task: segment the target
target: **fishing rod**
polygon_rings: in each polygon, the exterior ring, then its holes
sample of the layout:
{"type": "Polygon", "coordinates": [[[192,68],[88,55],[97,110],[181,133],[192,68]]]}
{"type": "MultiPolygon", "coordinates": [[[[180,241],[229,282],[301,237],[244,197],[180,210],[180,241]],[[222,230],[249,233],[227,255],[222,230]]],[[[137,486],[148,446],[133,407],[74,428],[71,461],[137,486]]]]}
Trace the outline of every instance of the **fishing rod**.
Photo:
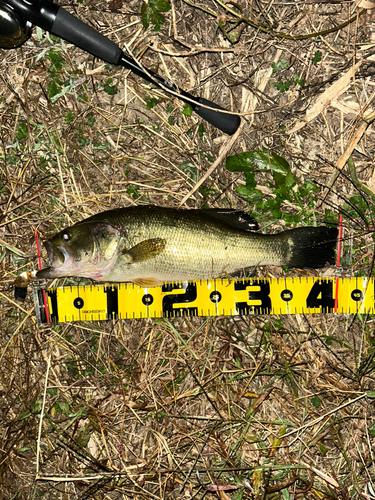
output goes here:
{"type": "Polygon", "coordinates": [[[222,107],[201,97],[195,97],[167,81],[157,74],[149,70],[144,70],[138,61],[124,54],[119,46],[101,34],[93,28],[50,0],[0,0],[0,48],[9,49],[17,48],[30,38],[33,24],[71,43],[98,58],[112,65],[121,66],[131,71],[145,80],[175,95],[184,102],[190,105],[196,114],[226,134],[233,135],[239,127],[240,117],[229,113],[222,107]]]}

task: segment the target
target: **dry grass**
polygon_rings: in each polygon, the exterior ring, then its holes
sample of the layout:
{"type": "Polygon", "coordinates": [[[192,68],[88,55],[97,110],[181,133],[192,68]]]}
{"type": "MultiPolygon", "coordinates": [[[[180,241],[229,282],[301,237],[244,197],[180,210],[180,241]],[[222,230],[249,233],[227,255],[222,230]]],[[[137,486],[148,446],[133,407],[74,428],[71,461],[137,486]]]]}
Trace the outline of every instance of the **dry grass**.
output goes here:
{"type": "MultiPolygon", "coordinates": [[[[241,131],[233,141],[198,119],[183,115],[181,102],[150,87],[123,69],[109,67],[65,43],[33,35],[32,42],[15,51],[2,51],[0,110],[1,219],[0,223],[1,273],[0,407],[1,411],[0,498],[103,499],[131,498],[142,499],[216,498],[225,499],[370,499],[375,497],[374,330],[372,317],[322,315],[310,316],[118,321],[92,324],[68,324],[38,329],[30,294],[22,305],[13,300],[13,281],[18,274],[36,267],[34,230],[45,237],[68,224],[111,207],[148,203],[176,207],[229,206],[253,211],[235,190],[244,177],[224,170],[225,155],[267,147],[287,158],[299,180],[312,179],[320,189],[313,210],[316,221],[323,222],[326,210],[336,213],[355,195],[361,209],[345,208],[345,261],[351,273],[371,273],[373,250],[371,234],[374,177],[374,127],[362,120],[374,110],[374,10],[361,11],[356,2],[269,2],[241,0],[236,4],[218,1],[196,3],[185,0],[174,0],[161,32],[144,31],[140,21],[141,0],[125,2],[69,3],[70,9],[137,56],[142,54],[142,63],[195,94],[219,103],[243,116],[241,131]],[[358,180],[348,170],[344,160],[352,153],[358,180]],[[271,65],[286,59],[288,67],[275,74],[271,65]],[[306,86],[292,84],[294,75],[305,76],[306,86]],[[292,85],[283,93],[274,83],[281,80],[292,85]],[[154,108],[146,109],[149,96],[160,100],[154,108]],[[64,95],[52,102],[47,95],[57,91],[64,95]],[[323,36],[304,36],[329,30],[323,36]]],[[[269,232],[285,224],[264,213],[261,223],[269,232]]],[[[265,198],[273,196],[269,176],[257,176],[265,198]]],[[[287,204],[285,210],[294,213],[302,208],[287,204]]]]}

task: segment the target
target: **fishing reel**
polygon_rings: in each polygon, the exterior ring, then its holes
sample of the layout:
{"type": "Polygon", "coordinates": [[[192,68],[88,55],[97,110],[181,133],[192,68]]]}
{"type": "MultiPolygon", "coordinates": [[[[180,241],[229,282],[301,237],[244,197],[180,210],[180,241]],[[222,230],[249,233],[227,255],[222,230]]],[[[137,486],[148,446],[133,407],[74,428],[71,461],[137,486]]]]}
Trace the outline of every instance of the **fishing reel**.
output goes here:
{"type": "Polygon", "coordinates": [[[82,21],[70,14],[64,9],[50,0],[0,0],[0,48],[9,49],[18,47],[30,38],[32,26],[37,26],[75,45],[97,57],[111,64],[119,64],[122,51],[117,45],[82,21]]]}
{"type": "Polygon", "coordinates": [[[164,79],[150,70],[145,70],[137,60],[125,55],[119,46],[93,28],[50,0],[0,0],[0,48],[7,49],[15,49],[27,41],[31,35],[33,24],[57,36],[112,65],[122,66],[155,85],[170,93],[191,106],[194,112],[223,132],[229,135],[234,134],[240,125],[240,118],[235,114],[230,113],[220,106],[203,98],[197,98],[164,79]]]}
{"type": "Polygon", "coordinates": [[[32,23],[19,12],[9,3],[3,0],[0,0],[0,48],[7,49],[13,49],[19,47],[29,39],[31,35],[32,23]]]}

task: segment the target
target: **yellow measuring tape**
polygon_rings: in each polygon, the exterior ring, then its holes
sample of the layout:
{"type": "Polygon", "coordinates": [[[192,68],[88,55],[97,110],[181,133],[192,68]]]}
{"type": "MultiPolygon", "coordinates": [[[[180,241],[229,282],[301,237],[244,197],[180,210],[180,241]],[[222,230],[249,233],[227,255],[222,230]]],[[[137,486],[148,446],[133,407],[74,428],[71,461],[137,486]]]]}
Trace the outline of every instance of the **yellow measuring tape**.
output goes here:
{"type": "Polygon", "coordinates": [[[219,279],[165,284],[161,287],[143,288],[129,283],[78,285],[44,290],[34,290],[34,294],[37,316],[40,324],[82,321],[96,321],[113,319],[153,318],[195,316],[230,316],[234,315],[323,313],[374,314],[374,278],[321,278],[302,277],[298,278],[279,278],[219,279]]]}

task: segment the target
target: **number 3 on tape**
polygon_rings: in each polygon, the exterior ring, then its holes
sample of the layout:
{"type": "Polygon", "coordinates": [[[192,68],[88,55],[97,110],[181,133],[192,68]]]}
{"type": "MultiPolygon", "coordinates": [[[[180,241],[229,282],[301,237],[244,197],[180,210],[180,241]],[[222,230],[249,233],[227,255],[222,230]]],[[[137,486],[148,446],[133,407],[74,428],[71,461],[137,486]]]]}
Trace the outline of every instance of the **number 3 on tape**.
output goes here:
{"type": "Polygon", "coordinates": [[[257,314],[270,314],[272,309],[272,304],[270,296],[270,281],[260,279],[258,280],[250,280],[238,281],[234,283],[234,289],[235,295],[237,291],[247,290],[248,294],[248,301],[235,301],[235,308],[238,314],[242,315],[257,314]]]}

